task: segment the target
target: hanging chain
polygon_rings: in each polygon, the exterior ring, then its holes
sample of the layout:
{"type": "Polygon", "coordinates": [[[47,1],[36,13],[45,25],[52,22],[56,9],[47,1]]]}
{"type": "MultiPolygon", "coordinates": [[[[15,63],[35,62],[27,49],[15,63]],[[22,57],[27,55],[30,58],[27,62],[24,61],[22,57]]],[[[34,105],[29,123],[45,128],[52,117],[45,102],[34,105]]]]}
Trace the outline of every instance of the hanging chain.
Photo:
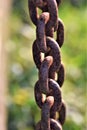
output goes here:
{"type": "Polygon", "coordinates": [[[64,76],[65,72],[64,71],[64,67],[61,61],[60,49],[63,44],[64,40],[64,26],[62,20],[58,18],[58,9],[59,5],[61,2],[61,0],[28,0],[28,2],[30,17],[34,25],[35,23],[36,27],[36,40],[34,41],[32,49],[33,53],[33,58],[39,73],[39,80],[36,82],[35,87],[35,99],[37,104],[41,109],[41,119],[36,125],[36,130],[62,130],[62,125],[64,124],[66,115],[66,107],[64,102],[62,99],[61,88],[63,84],[64,80],[64,76]],[[56,32],[56,42],[53,38],[54,32],[56,32]],[[39,8],[42,12],[41,14],[37,13],[39,12],[38,10],[39,8]]]}

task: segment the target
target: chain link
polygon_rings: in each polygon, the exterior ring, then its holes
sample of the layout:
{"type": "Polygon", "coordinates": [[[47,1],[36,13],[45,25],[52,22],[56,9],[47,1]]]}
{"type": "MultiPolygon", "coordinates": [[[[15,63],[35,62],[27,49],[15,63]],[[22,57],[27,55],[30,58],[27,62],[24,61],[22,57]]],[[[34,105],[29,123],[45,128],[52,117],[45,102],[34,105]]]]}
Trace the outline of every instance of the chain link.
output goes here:
{"type": "Polygon", "coordinates": [[[36,27],[36,39],[33,44],[32,50],[33,54],[33,58],[39,73],[39,80],[36,82],[34,91],[35,93],[35,99],[38,106],[40,107],[41,111],[41,119],[36,125],[36,130],[62,130],[62,125],[64,124],[66,116],[66,107],[64,102],[62,98],[61,90],[62,84],[63,86],[65,72],[63,63],[61,61],[61,56],[60,49],[62,46],[64,42],[64,26],[62,21],[59,17],[58,19],[58,9],[59,5],[61,2],[61,0],[28,0],[28,2],[30,17],[33,23],[36,27]],[[53,39],[54,32],[56,32],[56,40],[53,39]],[[41,14],[37,13],[39,12],[38,10],[39,8],[42,12],[41,14]],[[44,96],[43,96],[45,93],[45,99],[44,96]],[[44,59],[43,57],[44,54],[44,59]]]}

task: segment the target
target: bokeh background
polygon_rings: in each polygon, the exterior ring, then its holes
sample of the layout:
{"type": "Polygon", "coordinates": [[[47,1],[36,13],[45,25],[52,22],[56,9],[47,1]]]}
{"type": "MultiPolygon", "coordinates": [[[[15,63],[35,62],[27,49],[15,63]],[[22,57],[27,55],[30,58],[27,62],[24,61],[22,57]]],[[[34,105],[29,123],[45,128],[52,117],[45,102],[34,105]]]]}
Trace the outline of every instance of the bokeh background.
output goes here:
{"type": "MultiPolygon", "coordinates": [[[[8,130],[34,130],[35,124],[37,122],[40,120],[40,110],[37,106],[35,102],[34,95],[34,85],[35,83],[38,79],[38,70],[37,70],[33,61],[32,52],[32,46],[33,42],[36,38],[35,30],[35,26],[32,23],[29,16],[27,0],[13,0],[10,19],[9,18],[10,32],[10,36],[8,41],[6,47],[8,54],[8,91],[9,89],[8,96],[8,120],[7,124],[8,130]]],[[[67,116],[66,121],[63,127],[63,130],[87,130],[87,115],[86,111],[87,103],[87,91],[86,87],[87,75],[87,61],[86,63],[87,57],[86,58],[87,48],[87,43],[86,45],[87,39],[87,1],[85,0],[63,0],[62,3],[59,8],[59,17],[63,20],[65,27],[65,39],[64,44],[61,49],[62,60],[64,64],[65,68],[66,75],[65,77],[65,81],[62,88],[63,99],[65,100],[67,108],[67,116]]]]}

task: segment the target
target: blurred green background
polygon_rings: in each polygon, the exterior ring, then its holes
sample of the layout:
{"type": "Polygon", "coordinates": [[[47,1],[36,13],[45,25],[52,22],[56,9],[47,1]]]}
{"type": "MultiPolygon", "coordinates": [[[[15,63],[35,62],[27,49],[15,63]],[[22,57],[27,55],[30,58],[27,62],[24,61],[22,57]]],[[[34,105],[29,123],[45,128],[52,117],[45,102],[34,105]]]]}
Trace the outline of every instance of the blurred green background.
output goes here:
{"type": "MultiPolygon", "coordinates": [[[[40,120],[40,110],[37,106],[35,102],[34,95],[34,85],[35,83],[38,79],[38,72],[33,61],[32,52],[32,44],[36,37],[35,31],[35,27],[32,23],[29,16],[27,0],[23,1],[24,0],[13,0],[12,11],[10,19],[10,39],[7,45],[7,49],[9,56],[9,89],[8,116],[8,130],[34,130],[35,124],[37,122],[40,120]]],[[[86,111],[87,103],[86,97],[87,98],[86,92],[87,92],[86,86],[87,76],[87,61],[86,63],[87,57],[86,58],[87,48],[87,43],[86,45],[87,39],[87,1],[85,0],[64,0],[60,6],[59,9],[59,17],[63,20],[65,27],[65,40],[64,44],[61,49],[62,61],[64,62],[66,75],[64,84],[62,88],[63,99],[65,100],[67,107],[67,116],[66,121],[63,127],[63,130],[87,130],[87,115],[86,111]]]]}

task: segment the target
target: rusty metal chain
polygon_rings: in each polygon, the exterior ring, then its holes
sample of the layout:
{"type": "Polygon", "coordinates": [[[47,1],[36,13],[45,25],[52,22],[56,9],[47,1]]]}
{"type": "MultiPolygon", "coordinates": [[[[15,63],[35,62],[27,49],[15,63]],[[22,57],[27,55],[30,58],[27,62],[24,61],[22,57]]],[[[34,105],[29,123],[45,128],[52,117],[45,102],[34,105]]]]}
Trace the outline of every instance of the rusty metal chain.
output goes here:
{"type": "Polygon", "coordinates": [[[35,99],[37,104],[41,109],[41,119],[36,125],[36,130],[62,130],[62,125],[64,124],[66,116],[66,107],[64,102],[62,98],[61,90],[62,84],[63,86],[65,72],[64,70],[64,66],[61,61],[61,56],[60,49],[64,42],[64,26],[62,21],[59,17],[58,19],[58,9],[59,5],[61,2],[61,0],[28,0],[28,2],[30,17],[34,25],[35,23],[36,27],[36,40],[34,41],[32,49],[33,53],[33,58],[35,63],[38,70],[39,76],[39,80],[36,82],[34,91],[35,93],[35,99]],[[56,32],[56,40],[53,39],[54,32],[56,32]],[[39,8],[42,12],[40,15],[38,10],[39,8]]]}

